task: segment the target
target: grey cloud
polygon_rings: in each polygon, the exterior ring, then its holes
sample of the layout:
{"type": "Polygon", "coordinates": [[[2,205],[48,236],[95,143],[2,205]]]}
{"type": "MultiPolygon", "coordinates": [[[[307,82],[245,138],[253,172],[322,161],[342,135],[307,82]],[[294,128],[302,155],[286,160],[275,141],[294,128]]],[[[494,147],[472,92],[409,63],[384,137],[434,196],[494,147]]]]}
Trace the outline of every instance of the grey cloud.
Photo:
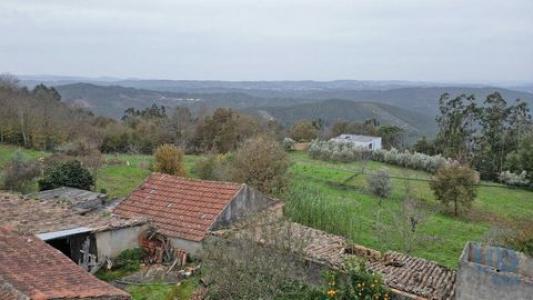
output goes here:
{"type": "Polygon", "coordinates": [[[130,1],[82,0],[1,0],[0,6],[0,71],[21,74],[44,74],[189,79],[256,80],[297,79],[331,80],[336,79],[377,79],[465,81],[533,80],[533,0],[494,1],[490,0],[353,0],[349,1],[273,0],[268,1],[230,0],[130,1]]]}

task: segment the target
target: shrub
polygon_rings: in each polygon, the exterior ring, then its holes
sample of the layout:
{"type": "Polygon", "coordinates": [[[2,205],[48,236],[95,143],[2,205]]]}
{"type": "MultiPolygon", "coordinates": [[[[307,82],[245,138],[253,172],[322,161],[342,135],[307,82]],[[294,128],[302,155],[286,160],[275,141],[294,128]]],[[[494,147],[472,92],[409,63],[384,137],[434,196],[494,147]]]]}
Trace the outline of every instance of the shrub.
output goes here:
{"type": "Polygon", "coordinates": [[[324,160],[346,162],[368,159],[385,163],[428,172],[435,173],[437,169],[452,162],[438,154],[432,156],[416,152],[412,153],[407,150],[401,152],[394,148],[387,150],[382,149],[371,151],[358,147],[354,147],[348,143],[341,143],[329,141],[322,141],[314,140],[311,144],[308,151],[311,158],[324,160]]]}
{"type": "Polygon", "coordinates": [[[456,163],[451,164],[440,168],[436,173],[430,182],[430,186],[434,193],[436,198],[446,205],[452,204],[455,216],[459,215],[459,210],[463,208],[469,208],[474,200],[476,195],[477,188],[476,186],[479,181],[479,177],[477,173],[467,166],[456,163]]]}
{"type": "Polygon", "coordinates": [[[134,272],[139,270],[141,261],[144,255],[142,249],[138,248],[132,249],[127,249],[121,252],[118,257],[114,260],[113,264],[113,268],[118,268],[128,272],[134,272]]]}
{"type": "Polygon", "coordinates": [[[310,141],[316,138],[318,134],[318,130],[315,127],[311,121],[307,121],[303,120],[303,121],[296,122],[291,128],[289,131],[289,134],[292,139],[299,142],[305,142],[310,141]]]}
{"type": "Polygon", "coordinates": [[[155,171],[172,175],[183,176],[186,174],[183,163],[184,154],[182,150],[173,145],[168,144],[164,144],[157,148],[154,154],[155,161],[154,168],[155,171]]]}
{"type": "Polygon", "coordinates": [[[301,299],[301,292],[295,294],[300,287],[292,283],[295,278],[305,283],[309,280],[306,265],[303,254],[303,248],[306,243],[306,234],[295,234],[291,227],[291,223],[276,219],[272,216],[259,214],[252,219],[248,219],[241,223],[239,232],[228,232],[222,237],[209,236],[204,240],[201,254],[202,266],[202,278],[209,283],[208,299],[301,299]],[[260,237],[261,242],[257,242],[260,237]]]}
{"type": "Polygon", "coordinates": [[[523,171],[519,174],[514,173],[509,171],[505,171],[499,174],[499,180],[503,183],[507,185],[516,186],[528,186],[530,183],[527,177],[527,172],[523,171]]]}
{"type": "Polygon", "coordinates": [[[391,293],[385,286],[383,280],[379,274],[372,272],[367,269],[364,261],[354,261],[356,260],[346,262],[347,273],[338,271],[326,273],[327,285],[325,295],[327,299],[352,300],[350,299],[382,299],[387,300],[392,298],[391,293]]]}
{"type": "MultiPolygon", "coordinates": [[[[390,177],[387,171],[384,170],[380,170],[367,176],[367,186],[370,192],[374,195],[380,198],[380,200],[386,198],[390,195],[392,188],[390,177]]],[[[381,205],[381,200],[380,203],[381,205]]]]}
{"type": "Polygon", "coordinates": [[[269,136],[259,136],[255,138],[248,139],[236,153],[233,164],[233,177],[234,181],[247,183],[255,187],[259,190],[265,193],[275,193],[281,191],[286,186],[287,180],[286,175],[289,165],[289,161],[287,153],[283,150],[279,143],[269,136]]]}
{"type": "Polygon", "coordinates": [[[71,161],[61,162],[46,169],[43,178],[38,181],[40,190],[46,190],[53,189],[64,186],[88,190],[94,185],[94,179],[89,171],[81,165],[81,163],[77,160],[69,160],[71,161]]]}
{"type": "Polygon", "coordinates": [[[232,179],[232,168],[231,164],[233,157],[229,154],[221,154],[217,155],[211,155],[204,159],[197,161],[194,166],[192,172],[196,174],[199,178],[207,180],[216,180],[227,181],[232,179]]]}
{"type": "Polygon", "coordinates": [[[295,144],[295,141],[292,139],[288,137],[285,137],[282,142],[282,146],[285,150],[286,151],[292,151],[295,144]]]}
{"type": "Polygon", "coordinates": [[[12,159],[7,163],[4,169],[3,176],[3,188],[14,191],[21,192],[26,192],[29,190],[29,186],[34,178],[38,176],[40,172],[40,166],[38,162],[25,159],[21,152],[17,151],[14,155],[12,159]]]}

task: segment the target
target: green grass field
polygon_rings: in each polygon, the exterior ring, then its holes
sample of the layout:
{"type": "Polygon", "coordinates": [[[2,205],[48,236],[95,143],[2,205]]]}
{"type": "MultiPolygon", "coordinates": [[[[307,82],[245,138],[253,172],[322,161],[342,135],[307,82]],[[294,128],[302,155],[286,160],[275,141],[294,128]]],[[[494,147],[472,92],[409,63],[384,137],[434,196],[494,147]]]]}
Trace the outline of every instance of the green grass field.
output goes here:
{"type": "MultiPolygon", "coordinates": [[[[533,217],[533,192],[509,188],[492,183],[482,183],[491,187],[481,186],[471,211],[467,217],[456,218],[439,210],[440,205],[434,198],[427,181],[418,181],[431,178],[429,173],[415,171],[371,161],[366,164],[366,173],[385,168],[392,177],[402,177],[411,179],[392,179],[393,188],[392,195],[383,201],[383,208],[380,208],[378,199],[366,191],[366,175],[360,175],[363,166],[360,162],[346,163],[334,163],[312,160],[304,153],[291,153],[292,165],[290,171],[292,180],[291,187],[297,191],[303,186],[310,186],[323,200],[315,203],[321,207],[309,208],[307,212],[305,207],[293,213],[296,220],[349,238],[355,243],[381,250],[402,250],[398,243],[385,244],[376,236],[377,218],[378,211],[385,211],[387,216],[399,210],[407,188],[411,189],[411,195],[420,200],[432,211],[418,229],[423,241],[413,249],[412,254],[436,261],[449,267],[456,268],[459,256],[466,242],[470,240],[482,241],[491,226],[504,222],[533,217]],[[352,178],[353,174],[360,174],[352,178]]],[[[391,220],[384,218],[385,223],[391,220]]]]}
{"type": "MultiPolygon", "coordinates": [[[[336,234],[342,235],[359,244],[381,250],[402,250],[400,242],[383,243],[376,233],[378,211],[383,214],[384,223],[390,222],[389,216],[400,210],[407,186],[411,191],[412,195],[428,206],[424,209],[433,211],[417,229],[424,241],[417,244],[411,254],[433,260],[453,268],[457,267],[458,258],[466,241],[482,241],[492,226],[521,219],[533,218],[533,192],[517,189],[512,189],[492,183],[482,183],[489,186],[481,186],[472,209],[467,216],[457,218],[439,211],[440,206],[433,196],[427,181],[418,181],[430,179],[430,174],[370,161],[364,165],[360,162],[346,163],[333,163],[310,159],[306,153],[294,152],[290,154],[292,163],[290,170],[291,184],[288,192],[297,197],[303,188],[311,188],[313,192],[320,194],[321,202],[315,201],[305,193],[301,194],[301,208],[298,213],[293,213],[292,217],[302,223],[336,234]],[[392,179],[393,191],[391,196],[384,200],[381,208],[378,199],[366,191],[366,175],[360,173],[363,166],[367,173],[385,168],[391,176],[411,179],[392,179]]],[[[106,155],[105,163],[97,174],[96,190],[105,189],[111,197],[125,197],[150,174],[151,156],[121,154],[119,155],[106,155]]],[[[4,165],[18,148],[0,144],[0,168],[4,165]]],[[[191,168],[200,156],[189,156],[185,158],[186,168],[191,175],[191,168]]],[[[37,158],[48,154],[39,151],[21,150],[30,157],[37,158]]]]}
{"type": "MultiPolygon", "coordinates": [[[[136,187],[151,173],[150,168],[153,161],[152,156],[146,155],[139,155],[121,154],[115,155],[111,154],[105,156],[106,162],[102,168],[98,172],[96,184],[96,190],[99,191],[105,189],[110,197],[123,197],[128,195],[136,187]]],[[[201,157],[188,154],[185,158],[185,166],[189,174],[194,162],[201,157]]]]}

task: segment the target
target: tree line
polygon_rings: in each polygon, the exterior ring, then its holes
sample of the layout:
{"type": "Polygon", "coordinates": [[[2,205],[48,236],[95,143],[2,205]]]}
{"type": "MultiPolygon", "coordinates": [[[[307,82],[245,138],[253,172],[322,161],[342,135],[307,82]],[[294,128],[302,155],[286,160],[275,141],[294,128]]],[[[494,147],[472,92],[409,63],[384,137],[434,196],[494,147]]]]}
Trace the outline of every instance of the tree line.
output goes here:
{"type": "Polygon", "coordinates": [[[518,174],[526,174],[529,179],[533,179],[533,128],[531,115],[527,103],[517,100],[512,104],[502,97],[500,93],[496,92],[487,96],[483,102],[478,101],[474,95],[461,95],[454,97],[448,94],[443,94],[439,100],[439,114],[436,118],[439,129],[436,139],[432,142],[424,138],[418,141],[414,147],[416,151],[431,154],[439,153],[462,163],[469,164],[478,171],[483,179],[497,180],[505,170],[518,174]]]}

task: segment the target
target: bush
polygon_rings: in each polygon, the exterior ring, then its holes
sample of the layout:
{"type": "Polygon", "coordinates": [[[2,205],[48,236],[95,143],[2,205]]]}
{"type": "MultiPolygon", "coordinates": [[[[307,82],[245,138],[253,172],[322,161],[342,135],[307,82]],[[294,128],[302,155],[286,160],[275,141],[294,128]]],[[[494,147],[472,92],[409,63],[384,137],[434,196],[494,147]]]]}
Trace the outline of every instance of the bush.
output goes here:
{"type": "Polygon", "coordinates": [[[436,173],[430,182],[430,186],[434,193],[436,198],[446,205],[452,204],[454,209],[454,215],[457,216],[460,209],[469,208],[474,200],[476,195],[479,178],[478,174],[473,170],[467,166],[458,163],[454,163],[447,166],[441,167],[436,173]]]}
{"type": "Polygon", "coordinates": [[[186,173],[184,168],[183,163],[184,154],[182,150],[173,145],[166,144],[158,147],[154,154],[155,161],[154,168],[155,171],[172,175],[185,176],[186,173]]]}
{"type": "Polygon", "coordinates": [[[247,140],[237,152],[233,164],[233,180],[239,182],[245,182],[265,193],[275,193],[281,191],[286,186],[287,180],[286,175],[289,165],[289,161],[287,153],[281,147],[278,142],[271,137],[267,136],[258,136],[258,137],[247,140]]]}
{"type": "Polygon", "coordinates": [[[94,185],[94,179],[89,171],[81,165],[81,163],[77,160],[69,160],[71,161],[61,162],[46,169],[43,178],[38,182],[40,190],[49,190],[64,186],[88,190],[94,185]]]}
{"type": "Polygon", "coordinates": [[[316,138],[317,138],[318,132],[318,131],[315,127],[311,121],[307,121],[303,120],[305,121],[299,121],[297,122],[290,128],[289,133],[290,137],[294,140],[298,142],[305,142],[310,141],[316,138]]]}
{"type": "Polygon", "coordinates": [[[127,249],[121,252],[118,257],[114,260],[113,264],[113,268],[119,268],[125,271],[130,272],[134,272],[139,270],[141,261],[144,255],[143,250],[139,248],[132,249],[127,249]]]}
{"type": "Polygon", "coordinates": [[[352,300],[353,299],[382,299],[387,300],[392,298],[391,293],[385,286],[383,280],[379,274],[369,271],[366,267],[365,262],[361,260],[362,261],[347,261],[347,271],[346,273],[338,271],[326,273],[327,284],[325,295],[327,299],[352,300]]]}
{"type": "Polygon", "coordinates": [[[516,186],[526,186],[530,185],[530,183],[527,177],[527,172],[523,170],[520,174],[516,174],[509,171],[505,171],[499,174],[499,180],[503,183],[507,185],[516,186]]]}
{"type": "Polygon", "coordinates": [[[2,185],[4,189],[20,192],[27,192],[29,191],[32,180],[40,174],[40,166],[38,162],[25,159],[21,152],[17,151],[14,155],[12,159],[6,165],[4,169],[3,176],[3,180],[2,185]]]}
{"type": "Polygon", "coordinates": [[[296,142],[292,139],[287,137],[285,138],[284,138],[282,142],[282,146],[285,150],[286,151],[292,151],[294,146],[296,142]]]}
{"type": "MultiPolygon", "coordinates": [[[[390,195],[392,189],[391,180],[389,174],[384,170],[380,170],[367,176],[367,186],[370,192],[381,199],[386,198],[390,195]]],[[[381,200],[380,203],[381,205],[381,200]]]]}
{"type": "Polygon", "coordinates": [[[369,159],[389,164],[401,166],[407,168],[426,171],[434,174],[438,168],[447,165],[452,162],[440,155],[428,155],[416,152],[412,153],[407,150],[401,152],[394,148],[387,150],[382,149],[371,151],[359,147],[355,147],[351,144],[347,143],[341,143],[330,141],[322,141],[314,140],[311,144],[308,151],[311,158],[329,161],[350,162],[365,159],[369,159]]]}
{"type": "Polygon", "coordinates": [[[194,166],[192,171],[200,178],[206,180],[215,180],[226,181],[231,180],[232,176],[232,166],[231,168],[232,156],[229,154],[221,154],[217,155],[211,155],[204,159],[197,161],[194,166]]]}

